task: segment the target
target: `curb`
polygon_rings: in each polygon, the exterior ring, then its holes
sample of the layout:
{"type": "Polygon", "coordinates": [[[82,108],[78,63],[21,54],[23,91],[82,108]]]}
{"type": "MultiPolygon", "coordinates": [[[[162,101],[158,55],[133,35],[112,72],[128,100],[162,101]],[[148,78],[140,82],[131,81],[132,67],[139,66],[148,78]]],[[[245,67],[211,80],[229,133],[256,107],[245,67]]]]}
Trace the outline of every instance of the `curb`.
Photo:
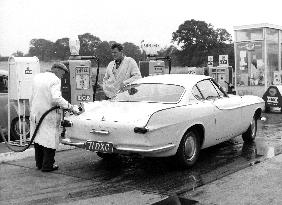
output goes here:
{"type": "Polygon", "coordinates": [[[9,161],[18,160],[26,158],[32,156],[34,156],[34,148],[30,148],[28,149],[23,152],[11,152],[1,153],[0,156],[0,163],[6,162],[9,161]]]}
{"type": "MultiPolygon", "coordinates": [[[[12,161],[16,160],[20,160],[25,158],[34,156],[34,148],[30,148],[22,152],[12,152],[0,153],[0,164],[4,162],[12,161]]],[[[58,152],[68,150],[75,149],[75,147],[72,147],[67,145],[59,144],[59,146],[57,150],[55,151],[58,152]]]]}

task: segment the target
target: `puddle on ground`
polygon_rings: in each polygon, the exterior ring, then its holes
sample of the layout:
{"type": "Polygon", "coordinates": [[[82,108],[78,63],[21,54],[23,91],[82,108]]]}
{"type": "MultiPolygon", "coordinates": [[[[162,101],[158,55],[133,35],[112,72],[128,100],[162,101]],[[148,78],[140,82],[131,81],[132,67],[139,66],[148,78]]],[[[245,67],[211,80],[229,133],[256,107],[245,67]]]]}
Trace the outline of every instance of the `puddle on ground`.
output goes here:
{"type": "Polygon", "coordinates": [[[198,204],[198,201],[192,200],[185,198],[177,196],[171,196],[163,200],[152,204],[153,205],[191,205],[198,204]]]}

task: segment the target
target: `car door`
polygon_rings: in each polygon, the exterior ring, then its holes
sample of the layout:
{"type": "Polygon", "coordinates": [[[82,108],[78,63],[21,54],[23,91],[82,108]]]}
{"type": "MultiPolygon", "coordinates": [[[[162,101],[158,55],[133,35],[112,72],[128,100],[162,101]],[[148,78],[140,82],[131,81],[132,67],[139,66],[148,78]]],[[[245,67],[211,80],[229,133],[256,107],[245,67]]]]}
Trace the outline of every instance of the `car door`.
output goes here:
{"type": "Polygon", "coordinates": [[[205,101],[212,104],[214,109],[215,133],[214,137],[217,142],[221,142],[236,135],[238,132],[238,128],[240,127],[240,123],[242,114],[241,113],[240,102],[232,101],[232,99],[218,87],[218,85],[214,83],[211,79],[200,81],[197,85],[205,101]]]}
{"type": "Polygon", "coordinates": [[[237,96],[233,95],[228,96],[219,85],[212,80],[211,79],[212,83],[213,84],[220,96],[220,98],[214,100],[214,105],[220,110],[224,112],[219,112],[222,116],[218,115],[217,119],[218,123],[216,124],[222,123],[222,127],[226,121],[227,121],[230,126],[229,130],[231,131],[229,133],[227,129],[227,136],[225,137],[233,137],[239,135],[241,131],[242,123],[242,119],[243,115],[242,111],[242,100],[241,96],[237,96]]]}

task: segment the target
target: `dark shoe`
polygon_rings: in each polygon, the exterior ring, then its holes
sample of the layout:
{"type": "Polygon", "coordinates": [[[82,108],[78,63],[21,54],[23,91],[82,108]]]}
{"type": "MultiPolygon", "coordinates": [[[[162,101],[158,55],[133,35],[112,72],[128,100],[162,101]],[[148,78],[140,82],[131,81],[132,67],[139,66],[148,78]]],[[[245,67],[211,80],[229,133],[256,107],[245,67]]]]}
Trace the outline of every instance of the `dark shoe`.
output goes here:
{"type": "Polygon", "coordinates": [[[37,163],[39,164],[36,163],[37,170],[40,170],[42,168],[42,164],[37,163]]]}
{"type": "Polygon", "coordinates": [[[53,165],[53,167],[49,168],[42,168],[41,171],[44,172],[49,172],[53,171],[58,170],[59,166],[58,168],[58,165],[53,165]]]}

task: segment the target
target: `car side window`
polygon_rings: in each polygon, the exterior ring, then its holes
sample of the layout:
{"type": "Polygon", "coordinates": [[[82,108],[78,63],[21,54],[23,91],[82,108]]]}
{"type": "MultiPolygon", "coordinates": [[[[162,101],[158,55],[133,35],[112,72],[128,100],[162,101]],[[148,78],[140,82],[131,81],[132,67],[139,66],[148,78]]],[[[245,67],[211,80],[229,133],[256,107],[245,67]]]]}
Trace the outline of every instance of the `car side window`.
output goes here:
{"type": "Polygon", "coordinates": [[[6,76],[0,76],[0,93],[7,93],[8,91],[8,80],[6,76]]]}
{"type": "Polygon", "coordinates": [[[214,86],[210,80],[205,80],[201,81],[197,83],[197,87],[198,87],[200,92],[203,96],[204,99],[207,100],[218,98],[220,97],[217,91],[214,86]]]}
{"type": "Polygon", "coordinates": [[[192,93],[194,97],[198,100],[203,100],[203,97],[199,90],[197,86],[195,85],[192,89],[192,93]]]}

